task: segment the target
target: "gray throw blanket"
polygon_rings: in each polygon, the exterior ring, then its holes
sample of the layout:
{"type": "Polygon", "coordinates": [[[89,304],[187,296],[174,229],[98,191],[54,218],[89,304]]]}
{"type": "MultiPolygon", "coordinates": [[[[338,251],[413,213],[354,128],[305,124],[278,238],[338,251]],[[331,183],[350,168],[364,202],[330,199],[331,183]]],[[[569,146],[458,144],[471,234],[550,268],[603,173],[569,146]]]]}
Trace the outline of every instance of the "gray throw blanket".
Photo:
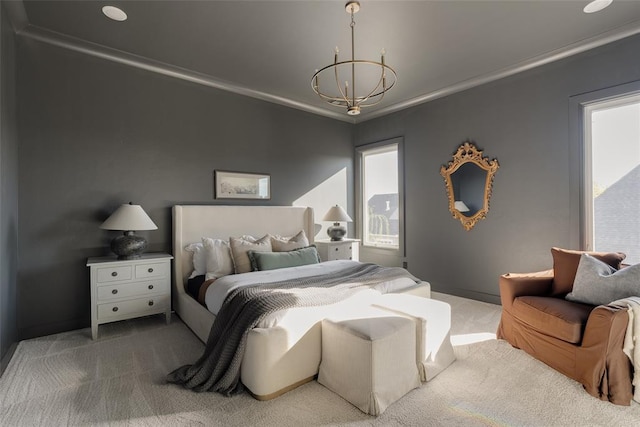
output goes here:
{"type": "Polygon", "coordinates": [[[336,303],[347,298],[363,288],[374,288],[379,284],[395,278],[407,277],[412,279],[417,283],[421,282],[404,269],[391,267],[383,267],[373,264],[359,263],[340,272],[278,282],[248,286],[234,290],[228,295],[215,320],[209,335],[204,354],[192,365],[185,365],[171,372],[167,378],[168,382],[182,385],[186,388],[196,391],[216,391],[228,396],[242,390],[240,379],[240,365],[244,354],[248,333],[264,318],[274,312],[288,308],[325,305],[336,303]]]}

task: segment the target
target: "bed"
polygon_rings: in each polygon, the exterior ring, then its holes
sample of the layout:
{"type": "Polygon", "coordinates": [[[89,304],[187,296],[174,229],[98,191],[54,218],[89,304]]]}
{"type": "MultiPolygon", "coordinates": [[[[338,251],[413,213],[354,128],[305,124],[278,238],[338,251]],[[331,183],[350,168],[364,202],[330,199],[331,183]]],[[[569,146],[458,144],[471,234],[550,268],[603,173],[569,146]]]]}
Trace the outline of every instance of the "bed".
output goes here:
{"type": "MultiPolygon", "coordinates": [[[[197,206],[175,205],[173,209],[173,225],[174,273],[172,299],[175,312],[202,342],[206,342],[215,318],[214,314],[198,302],[185,291],[187,280],[193,268],[192,253],[184,249],[189,243],[199,242],[202,237],[226,239],[232,236],[250,235],[261,236],[267,233],[291,237],[303,229],[312,244],[316,231],[313,210],[307,207],[257,206],[197,206]]],[[[251,329],[241,367],[241,380],[250,393],[259,400],[267,400],[278,396],[314,378],[317,373],[321,355],[321,335],[320,322],[314,322],[307,327],[289,328],[280,326],[251,329]]],[[[423,282],[402,292],[430,298],[430,285],[423,282]]]]}

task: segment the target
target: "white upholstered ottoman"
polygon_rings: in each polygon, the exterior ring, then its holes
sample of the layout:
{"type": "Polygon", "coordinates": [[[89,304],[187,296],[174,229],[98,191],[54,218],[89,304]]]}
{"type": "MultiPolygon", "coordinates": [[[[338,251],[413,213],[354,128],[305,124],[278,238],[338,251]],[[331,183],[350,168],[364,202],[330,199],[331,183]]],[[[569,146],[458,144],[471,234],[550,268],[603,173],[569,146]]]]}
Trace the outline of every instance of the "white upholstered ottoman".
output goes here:
{"type": "Polygon", "coordinates": [[[389,311],[390,314],[402,316],[413,319],[416,325],[416,360],[422,381],[429,381],[455,361],[454,351],[450,340],[451,318],[451,308],[449,304],[441,301],[409,295],[397,294],[384,294],[374,303],[373,307],[389,311]]]}
{"type": "Polygon", "coordinates": [[[421,385],[415,359],[416,349],[415,321],[404,317],[387,316],[339,320],[324,319],[322,323],[322,359],[319,370],[318,382],[339,395],[364,412],[373,415],[379,415],[391,404],[413,389],[421,385]]]}

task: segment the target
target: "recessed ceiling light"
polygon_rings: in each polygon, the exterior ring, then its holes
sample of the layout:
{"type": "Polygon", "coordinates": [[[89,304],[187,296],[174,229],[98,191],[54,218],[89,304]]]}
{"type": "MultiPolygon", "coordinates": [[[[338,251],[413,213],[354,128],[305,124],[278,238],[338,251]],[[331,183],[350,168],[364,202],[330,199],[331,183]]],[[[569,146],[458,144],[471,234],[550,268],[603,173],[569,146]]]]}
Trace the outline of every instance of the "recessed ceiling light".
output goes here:
{"type": "Polygon", "coordinates": [[[593,0],[583,8],[584,13],[594,13],[602,10],[607,7],[611,4],[613,0],[593,0]]]}
{"type": "Polygon", "coordinates": [[[114,6],[105,6],[102,8],[102,12],[109,18],[116,21],[125,21],[127,18],[127,14],[122,10],[121,9],[114,6]]]}

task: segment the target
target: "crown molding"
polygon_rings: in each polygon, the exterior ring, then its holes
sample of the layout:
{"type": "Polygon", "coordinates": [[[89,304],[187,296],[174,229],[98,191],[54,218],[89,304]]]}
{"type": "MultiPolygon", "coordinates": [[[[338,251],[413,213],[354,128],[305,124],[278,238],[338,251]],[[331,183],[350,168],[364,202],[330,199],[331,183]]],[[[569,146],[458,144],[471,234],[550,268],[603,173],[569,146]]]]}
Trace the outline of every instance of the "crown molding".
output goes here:
{"type": "Polygon", "coordinates": [[[18,35],[45,43],[126,65],[195,83],[273,103],[349,123],[356,124],[393,113],[494,81],[587,51],[640,33],[640,21],[634,21],[618,28],[614,29],[524,61],[509,67],[459,82],[437,90],[355,117],[304,103],[280,96],[259,91],[197,72],[108,47],[30,25],[22,1],[9,1],[4,3],[13,26],[18,35]]]}
{"type": "Polygon", "coordinates": [[[255,90],[207,75],[144,57],[65,35],[36,26],[28,24],[17,34],[24,37],[59,47],[137,68],[175,78],[254,98],[292,108],[354,124],[356,122],[349,116],[336,112],[327,110],[283,97],[255,90]]]}
{"type": "Polygon", "coordinates": [[[24,5],[23,1],[4,1],[3,4],[10,22],[12,25],[16,34],[21,34],[23,30],[27,27],[28,23],[28,19],[24,5]]]}
{"type": "Polygon", "coordinates": [[[555,50],[535,57],[506,68],[462,81],[440,89],[375,111],[360,119],[358,123],[383,116],[443,97],[494,81],[553,62],[629,37],[640,33],[640,21],[635,21],[628,24],[555,50]]]}

